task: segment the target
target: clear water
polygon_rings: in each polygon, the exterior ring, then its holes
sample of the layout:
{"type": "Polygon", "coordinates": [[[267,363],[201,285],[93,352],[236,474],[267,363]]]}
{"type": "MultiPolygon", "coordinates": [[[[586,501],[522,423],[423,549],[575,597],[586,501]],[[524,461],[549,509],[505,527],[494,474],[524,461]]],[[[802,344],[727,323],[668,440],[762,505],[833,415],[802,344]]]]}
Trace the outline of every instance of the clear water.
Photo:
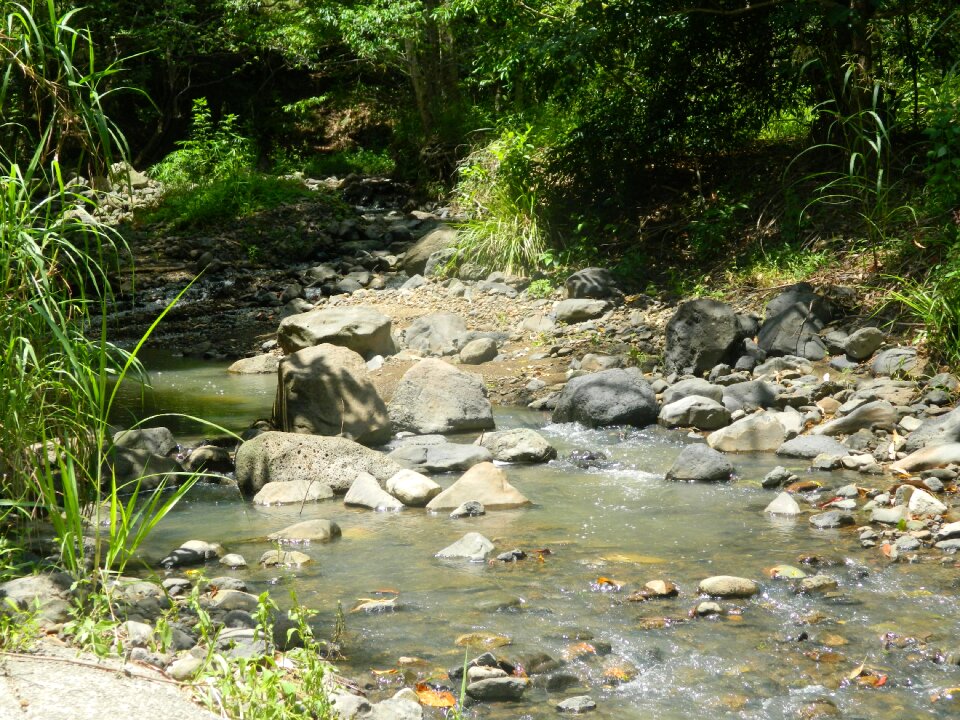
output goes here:
{"type": "MultiPolygon", "coordinates": [[[[389,514],[346,508],[339,499],[304,507],[260,508],[217,491],[200,492],[179,507],[152,538],[147,553],[157,557],[191,537],[220,542],[255,566],[245,571],[206,571],[243,577],[257,593],[268,588],[282,604],[293,590],[301,603],[318,610],[321,633],[331,630],[338,600],[347,612],[346,660],[339,664],[341,673],[373,686],[372,697],[393,693],[399,686],[463,664],[464,650],[454,644],[459,635],[480,630],[508,636],[512,643],[494,652],[522,663],[542,652],[560,660],[582,638],[608,653],[571,660],[560,671],[577,677],[576,687],[549,692],[539,677],[520,703],[478,705],[469,711],[477,718],[546,718],[555,716],[554,703],[573,694],[590,694],[597,702],[596,718],[688,718],[704,714],[751,719],[795,718],[810,701],[829,697],[845,718],[954,718],[960,707],[947,700],[931,702],[932,693],[960,684],[960,667],[936,663],[916,647],[885,650],[881,638],[888,631],[927,640],[929,648],[960,649],[957,567],[935,561],[889,564],[877,550],[860,550],[854,531],[816,531],[805,521],[767,518],[761,511],[773,496],[757,482],[778,461],[772,456],[736,457],[740,479],[727,485],[693,485],[667,482],[662,476],[688,438],[658,429],[586,430],[573,425],[550,425],[547,415],[512,409],[497,412],[497,427],[539,427],[565,457],[573,449],[604,449],[612,461],[605,469],[583,470],[564,460],[534,467],[506,466],[509,479],[534,502],[533,507],[458,520],[416,509],[389,514]],[[271,545],[264,536],[299,520],[323,517],[338,522],[344,536],[331,544],[306,547],[314,563],[297,570],[259,569],[254,563],[271,545]],[[743,575],[762,582],[763,594],[747,601],[720,603],[736,613],[713,619],[688,619],[700,579],[719,574],[743,575]],[[491,538],[498,550],[550,548],[544,562],[476,563],[437,560],[433,554],[472,530],[491,538]],[[830,597],[797,595],[786,582],[769,580],[766,569],[781,563],[797,565],[799,555],[817,555],[831,564],[821,570],[840,582],[839,593],[830,597]],[[626,596],[653,578],[674,581],[682,591],[679,598],[628,603],[626,596]],[[383,597],[381,590],[398,591],[397,610],[375,614],[349,612],[361,598],[383,597]],[[843,679],[862,662],[888,678],[878,689],[846,683],[843,679]],[[595,581],[602,576],[625,584],[620,592],[599,592],[595,581]],[[616,684],[605,675],[612,668],[628,669],[630,680],[616,684]],[[422,665],[398,666],[400,656],[423,658],[422,665]],[[397,675],[376,676],[371,670],[400,669],[397,675]],[[658,627],[655,618],[670,618],[670,626],[658,627]]],[[[168,409],[183,408],[237,430],[270,410],[274,378],[256,378],[260,390],[237,384],[215,366],[202,365],[157,373],[156,403],[168,409]]],[[[836,486],[864,479],[858,475],[818,473],[817,479],[836,486]]],[[[456,477],[437,478],[445,486],[456,477]]]]}

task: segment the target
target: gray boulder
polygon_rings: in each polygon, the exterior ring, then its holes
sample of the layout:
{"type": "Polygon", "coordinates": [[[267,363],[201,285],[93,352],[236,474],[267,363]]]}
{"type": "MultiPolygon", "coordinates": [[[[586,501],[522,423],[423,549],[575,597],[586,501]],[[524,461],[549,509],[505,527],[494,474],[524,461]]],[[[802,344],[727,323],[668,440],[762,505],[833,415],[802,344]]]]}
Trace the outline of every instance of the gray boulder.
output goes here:
{"type": "Polygon", "coordinates": [[[482,562],[494,549],[494,544],[488,539],[479,533],[471,532],[464,535],[461,539],[436,553],[435,557],[443,559],[465,559],[475,562],[482,562]]]}
{"type": "Polygon", "coordinates": [[[388,510],[403,510],[404,504],[382,488],[380,484],[374,476],[365,472],[359,472],[354,480],[344,498],[344,504],[350,506],[359,506],[379,511],[388,510]]]}
{"type": "Polygon", "coordinates": [[[581,298],[570,298],[557,303],[555,307],[556,321],[572,324],[601,317],[609,309],[610,304],[604,300],[581,298]]]}
{"type": "Polygon", "coordinates": [[[729,305],[712,299],[699,299],[682,303],[668,322],[666,328],[664,361],[667,372],[687,373],[699,375],[722,363],[733,364],[739,355],[745,335],[735,312],[729,305]]]}
{"type": "Polygon", "coordinates": [[[341,529],[337,523],[328,519],[313,519],[296,523],[271,534],[267,535],[268,540],[290,543],[309,543],[314,542],[327,543],[342,535],[341,529]]]}
{"type": "Polygon", "coordinates": [[[827,354],[826,347],[819,333],[831,319],[832,310],[829,302],[815,292],[812,286],[807,283],[799,283],[784,291],[768,303],[764,321],[759,330],[758,343],[761,349],[772,355],[794,355],[813,360],[823,359],[827,354]]]}
{"type": "Polygon", "coordinates": [[[662,399],[663,404],[667,405],[692,395],[707,397],[719,402],[723,400],[724,388],[701,378],[691,378],[674,383],[663,392],[662,399]]]}
{"type": "Polygon", "coordinates": [[[385,487],[388,492],[407,506],[418,507],[425,506],[428,502],[442,491],[442,487],[428,477],[409,469],[403,469],[386,481],[385,487]]]}
{"type": "Polygon", "coordinates": [[[274,407],[274,423],[281,431],[319,435],[341,435],[367,445],[383,444],[391,438],[391,425],[386,406],[373,384],[364,361],[360,355],[347,348],[329,344],[322,344],[298,351],[286,357],[280,362],[277,395],[274,407]]]}
{"type": "Polygon", "coordinates": [[[772,452],[778,449],[786,439],[786,430],[779,420],[771,414],[761,413],[743,418],[724,428],[714,431],[706,438],[710,447],[725,452],[772,452]]]}
{"type": "Polygon", "coordinates": [[[54,572],[45,572],[35,575],[29,575],[0,583],[0,605],[7,614],[11,609],[10,604],[25,612],[37,611],[38,617],[44,625],[62,623],[70,619],[74,593],[74,579],[66,573],[54,572]]]}
{"type": "Polygon", "coordinates": [[[123,486],[122,491],[131,491],[136,483],[141,489],[154,489],[163,484],[174,487],[182,477],[178,474],[183,472],[182,466],[174,459],[139,448],[114,447],[110,451],[104,463],[101,476],[105,483],[115,482],[119,486],[123,486]]]}
{"type": "Polygon", "coordinates": [[[612,369],[573,378],[566,384],[557,400],[553,415],[553,422],[579,422],[589,427],[617,425],[630,425],[642,427],[656,422],[659,408],[653,390],[636,368],[624,369],[612,369]]]}
{"type": "Polygon", "coordinates": [[[666,474],[666,479],[691,482],[720,482],[729,480],[735,471],[732,464],[722,453],[702,444],[692,444],[685,447],[666,474]]]}
{"type": "Polygon", "coordinates": [[[875,376],[888,376],[895,377],[912,375],[920,369],[920,362],[915,348],[909,347],[899,347],[885,350],[876,355],[871,366],[871,373],[875,376]]]}
{"type": "Polygon", "coordinates": [[[661,424],[667,427],[691,427],[704,430],[715,430],[730,424],[731,415],[724,405],[713,399],[697,395],[691,395],[666,405],[662,406],[658,419],[661,424]]]}
{"type": "Polygon", "coordinates": [[[850,359],[859,362],[867,359],[877,351],[885,340],[885,334],[877,327],[863,327],[848,336],[842,341],[842,349],[850,359]]]}
{"type": "Polygon", "coordinates": [[[499,352],[496,341],[488,337],[480,337],[469,341],[462,347],[459,354],[460,362],[467,365],[475,365],[484,363],[492,360],[496,358],[499,352]]]}
{"type": "Polygon", "coordinates": [[[396,349],[391,332],[392,320],[371,308],[355,306],[345,307],[323,308],[287,317],[280,322],[277,339],[280,347],[287,354],[324,343],[346,347],[366,358],[378,355],[393,355],[396,349]]]}
{"type": "Polygon", "coordinates": [[[814,429],[813,433],[817,435],[828,435],[851,434],[861,429],[892,429],[897,422],[897,413],[895,409],[889,402],[878,400],[861,405],[842,417],[837,418],[814,429]]]}
{"type": "Polygon", "coordinates": [[[277,372],[280,358],[275,353],[265,353],[251,357],[239,359],[227,368],[227,373],[242,374],[269,374],[277,372]]]}
{"type": "Polygon", "coordinates": [[[459,316],[451,312],[441,311],[418,317],[404,332],[404,343],[407,348],[426,356],[440,356],[456,354],[467,331],[466,322],[459,316]]]}
{"type": "Polygon", "coordinates": [[[456,244],[457,236],[457,231],[449,226],[441,224],[418,240],[411,248],[407,250],[401,268],[406,271],[408,275],[426,275],[426,265],[431,255],[451,248],[456,244]]]}
{"type": "MultiPolygon", "coordinates": [[[[472,445],[442,441],[438,443],[417,442],[421,437],[415,437],[389,453],[388,457],[404,468],[426,473],[441,473],[457,471],[464,471],[481,462],[490,462],[493,458],[490,451],[485,448],[472,445]]],[[[436,436],[421,436],[425,438],[432,438],[436,436]]]]}
{"type": "Polygon", "coordinates": [[[420,434],[433,433],[464,432],[494,428],[492,410],[483,381],[479,376],[459,370],[439,359],[424,359],[404,373],[387,408],[395,431],[408,431],[420,434]]]}
{"type": "Polygon", "coordinates": [[[477,443],[489,450],[494,460],[511,463],[535,463],[546,462],[557,457],[557,451],[544,437],[534,430],[527,428],[517,428],[507,430],[485,433],[478,439],[477,443]]]}
{"type": "Polygon", "coordinates": [[[800,435],[785,442],[777,449],[776,454],[785,457],[812,459],[819,455],[824,454],[835,456],[845,456],[849,454],[849,449],[833,438],[820,435],[800,435]]]}
{"type": "Polygon", "coordinates": [[[936,418],[925,420],[922,425],[912,432],[908,438],[905,447],[906,452],[912,452],[926,446],[960,442],[960,408],[956,408],[936,418]]]}
{"type": "Polygon", "coordinates": [[[778,387],[762,380],[753,380],[728,385],[723,388],[723,403],[731,413],[740,410],[749,413],[759,409],[765,409],[773,406],[778,395],[778,387]]]}
{"type": "Polygon", "coordinates": [[[607,269],[595,267],[588,267],[574,273],[567,278],[564,284],[565,297],[572,299],[583,298],[606,299],[618,296],[620,292],[611,272],[607,269]]]}
{"type": "Polygon", "coordinates": [[[123,448],[148,451],[150,454],[165,456],[176,450],[179,446],[171,431],[165,427],[123,430],[114,434],[113,441],[115,446],[123,448]]]}
{"type": "Polygon", "coordinates": [[[296,480],[316,481],[331,488],[336,492],[345,492],[359,472],[368,472],[383,482],[402,468],[383,454],[345,438],[315,436],[271,431],[263,433],[241,445],[236,454],[236,476],[239,488],[244,495],[252,496],[270,481],[286,482],[296,480]]]}

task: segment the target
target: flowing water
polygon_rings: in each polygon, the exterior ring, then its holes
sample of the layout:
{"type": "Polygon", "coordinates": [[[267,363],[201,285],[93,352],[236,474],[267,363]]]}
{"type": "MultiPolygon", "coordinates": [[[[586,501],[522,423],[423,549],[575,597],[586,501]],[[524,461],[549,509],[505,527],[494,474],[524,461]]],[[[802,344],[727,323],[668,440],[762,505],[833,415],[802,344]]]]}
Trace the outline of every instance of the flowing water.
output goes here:
{"type": "MultiPolygon", "coordinates": [[[[598,703],[596,718],[689,718],[704,714],[743,718],[795,718],[814,701],[829,697],[844,718],[948,718],[960,710],[955,700],[930,701],[934,693],[960,684],[960,666],[934,663],[934,648],[959,648],[958,569],[937,559],[891,565],[876,549],[860,550],[854,531],[817,531],[805,520],[772,519],[761,512],[774,495],[757,482],[778,460],[771,456],[736,456],[739,480],[722,486],[667,483],[663,475],[688,438],[656,428],[586,430],[575,425],[551,425],[546,414],[503,408],[496,413],[498,428],[525,426],[539,429],[565,457],[573,450],[603,450],[610,460],[600,468],[582,469],[565,459],[538,466],[506,466],[509,479],[534,502],[533,507],[458,520],[416,509],[390,514],[347,508],[338,500],[298,507],[256,507],[219,490],[197,490],[153,535],[147,553],[155,558],[191,538],[220,542],[253,564],[247,571],[208,569],[208,573],[242,576],[256,593],[266,589],[282,604],[293,591],[300,602],[319,611],[320,635],[330,633],[338,600],[347,612],[346,658],[340,672],[393,693],[400,685],[464,663],[464,649],[454,644],[459,635],[481,631],[506,636],[512,643],[494,652],[532,669],[539,654],[567,662],[549,674],[536,676],[522,702],[476,706],[471,712],[477,718],[546,718],[555,716],[554,703],[571,695],[590,694],[598,703]],[[264,536],[299,520],[323,517],[338,522],[344,536],[330,544],[305,547],[314,563],[297,570],[257,569],[255,562],[271,545],[264,536]],[[722,602],[726,615],[691,620],[687,613],[697,605],[696,585],[705,576],[737,574],[760,581],[764,592],[748,601],[722,602]],[[433,554],[471,530],[492,539],[500,553],[514,548],[551,550],[516,563],[440,561],[433,554]],[[817,556],[824,564],[819,569],[840,582],[836,594],[809,596],[794,593],[790,582],[770,580],[766,569],[782,563],[801,566],[799,556],[817,556]],[[631,602],[626,597],[652,579],[671,580],[681,589],[678,598],[631,602]],[[395,611],[349,613],[361,598],[389,598],[398,593],[395,611]],[[877,688],[846,680],[864,660],[877,688]],[[422,665],[399,666],[400,656],[422,658],[422,665]],[[624,585],[620,592],[597,580],[602,576],[624,585]],[[912,639],[885,642],[887,632],[912,639]],[[370,671],[395,669],[398,674],[378,675],[370,671]]],[[[275,381],[273,377],[230,378],[219,365],[186,363],[154,373],[153,406],[205,417],[236,431],[269,412],[275,381]]],[[[818,473],[816,477],[829,486],[866,482],[860,475],[818,473]]],[[[803,465],[787,466],[805,477],[803,465]]],[[[436,478],[445,487],[456,477],[436,478]]],[[[205,433],[189,425],[180,432],[205,433]]]]}

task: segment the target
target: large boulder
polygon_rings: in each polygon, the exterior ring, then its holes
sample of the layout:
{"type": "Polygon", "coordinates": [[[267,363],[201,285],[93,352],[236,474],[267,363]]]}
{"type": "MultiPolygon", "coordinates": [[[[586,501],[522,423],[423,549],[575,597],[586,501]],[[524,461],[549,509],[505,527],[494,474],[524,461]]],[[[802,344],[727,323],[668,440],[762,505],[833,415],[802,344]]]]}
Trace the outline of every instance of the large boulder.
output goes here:
{"type": "Polygon", "coordinates": [[[518,490],[508,482],[505,472],[491,463],[482,463],[475,466],[462,475],[455,483],[435,497],[427,505],[427,509],[434,511],[453,510],[470,501],[480,502],[487,510],[515,508],[530,504],[529,500],[518,490]]]}
{"type": "Polygon", "coordinates": [[[315,481],[327,485],[337,492],[345,492],[359,472],[367,472],[383,482],[400,470],[400,466],[388,459],[385,455],[346,438],[316,436],[272,431],[263,433],[241,445],[236,454],[236,478],[241,492],[247,496],[255,495],[267,482],[287,482],[295,480],[315,481]]]}
{"type": "Polygon", "coordinates": [[[456,244],[457,236],[457,230],[445,224],[441,224],[418,240],[411,248],[407,250],[403,261],[402,268],[409,275],[426,275],[426,267],[431,255],[452,248],[456,244]]]}
{"type": "Polygon", "coordinates": [[[404,343],[407,348],[426,356],[440,356],[457,354],[467,333],[467,327],[463,318],[451,312],[441,311],[418,317],[404,332],[404,343]]]}
{"type": "Polygon", "coordinates": [[[778,397],[779,387],[763,380],[752,380],[732,384],[723,388],[723,403],[731,413],[740,410],[750,413],[760,409],[772,407],[778,397]]]}
{"type": "Polygon", "coordinates": [[[767,304],[764,322],[759,329],[758,342],[761,349],[772,355],[794,355],[813,360],[823,359],[828,353],[819,333],[832,318],[832,310],[829,302],[815,292],[812,286],[807,283],[799,283],[783,291],[767,304]]]}
{"type": "Polygon", "coordinates": [[[485,433],[476,442],[490,451],[494,460],[502,462],[515,463],[535,463],[546,462],[557,457],[557,451],[541,434],[529,428],[515,428],[513,429],[485,433]]]}
{"type": "Polygon", "coordinates": [[[707,438],[708,444],[714,449],[726,452],[772,452],[778,449],[786,439],[786,430],[783,425],[773,414],[760,413],[742,419],[724,428],[712,432],[707,438]]]}
{"type": "Polygon", "coordinates": [[[391,438],[391,426],[386,406],[370,378],[365,362],[359,354],[347,348],[329,344],[323,344],[303,349],[284,358],[279,365],[277,396],[274,407],[274,423],[281,431],[321,435],[341,435],[367,445],[383,444],[391,438]]]}
{"type": "Polygon", "coordinates": [[[851,434],[861,429],[892,429],[897,422],[897,412],[891,403],[882,400],[878,400],[861,405],[849,413],[817,427],[813,430],[813,434],[820,435],[828,435],[851,434]]]}
{"type": "Polygon", "coordinates": [[[567,383],[558,397],[553,415],[553,422],[579,422],[589,427],[617,425],[630,425],[642,427],[656,422],[659,409],[654,391],[636,368],[607,370],[574,378],[567,383]]]}
{"type": "Polygon", "coordinates": [[[574,273],[567,278],[564,285],[565,297],[572,299],[592,298],[597,299],[604,299],[618,296],[620,292],[611,272],[605,268],[587,267],[574,273]]]}
{"type": "Polygon", "coordinates": [[[666,479],[691,482],[719,482],[729,480],[735,471],[731,462],[720,452],[702,444],[692,444],[685,447],[666,474],[666,479]]]}
{"type": "Polygon", "coordinates": [[[74,599],[76,585],[73,578],[66,573],[56,572],[44,572],[36,575],[29,575],[0,583],[0,605],[6,615],[14,608],[29,613],[34,613],[44,627],[69,620],[74,599]]]}
{"type": "Polygon", "coordinates": [[[864,327],[857,330],[845,338],[841,346],[849,359],[860,362],[869,358],[878,350],[885,340],[885,333],[877,327],[864,327]]]}
{"type": "Polygon", "coordinates": [[[392,322],[390,318],[371,308],[357,306],[349,307],[322,308],[290,316],[280,322],[277,340],[284,353],[293,353],[306,348],[325,343],[346,347],[367,358],[377,355],[392,355],[396,350],[391,331],[392,322]]]}
{"type": "Polygon", "coordinates": [[[675,401],[662,407],[658,419],[661,424],[667,427],[691,427],[703,430],[715,430],[730,424],[731,414],[723,404],[713,399],[697,395],[691,395],[675,401]]]}
{"type": "Polygon", "coordinates": [[[410,431],[418,434],[460,432],[491,429],[494,425],[492,410],[483,381],[479,376],[461,371],[441,360],[428,358],[421,361],[406,372],[398,385],[388,406],[389,415],[395,431],[410,431]]]}
{"type": "Polygon", "coordinates": [[[687,373],[699,375],[722,363],[731,363],[736,360],[746,335],[735,311],[727,304],[711,299],[698,299],[682,303],[668,322],[666,328],[664,361],[667,372],[687,373]]]}

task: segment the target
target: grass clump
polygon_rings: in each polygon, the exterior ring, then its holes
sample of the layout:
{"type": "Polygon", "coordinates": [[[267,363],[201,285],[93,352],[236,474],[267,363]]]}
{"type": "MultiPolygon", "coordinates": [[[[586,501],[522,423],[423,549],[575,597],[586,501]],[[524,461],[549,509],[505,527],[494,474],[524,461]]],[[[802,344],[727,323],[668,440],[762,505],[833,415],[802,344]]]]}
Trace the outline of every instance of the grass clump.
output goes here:
{"type": "Polygon", "coordinates": [[[547,229],[541,213],[537,194],[532,182],[536,161],[536,148],[529,138],[530,129],[524,132],[506,131],[491,143],[471,154],[461,165],[456,193],[459,205],[473,216],[459,230],[456,263],[468,262],[488,271],[501,270],[511,273],[532,271],[541,267],[548,248],[547,229]]]}
{"type": "Polygon", "coordinates": [[[311,177],[343,176],[354,174],[373,176],[390,176],[396,171],[396,163],[387,150],[372,150],[361,147],[356,147],[351,149],[325,154],[319,154],[312,157],[305,164],[304,173],[311,177]]]}
{"type": "Polygon", "coordinates": [[[160,222],[176,227],[201,227],[251,215],[310,195],[310,191],[298,180],[268,175],[255,170],[256,156],[253,142],[241,132],[237,116],[228,113],[215,122],[205,97],[194,101],[191,130],[188,138],[180,143],[180,147],[151,169],[151,175],[166,185],[162,203],[145,218],[149,222],[160,222]]]}

